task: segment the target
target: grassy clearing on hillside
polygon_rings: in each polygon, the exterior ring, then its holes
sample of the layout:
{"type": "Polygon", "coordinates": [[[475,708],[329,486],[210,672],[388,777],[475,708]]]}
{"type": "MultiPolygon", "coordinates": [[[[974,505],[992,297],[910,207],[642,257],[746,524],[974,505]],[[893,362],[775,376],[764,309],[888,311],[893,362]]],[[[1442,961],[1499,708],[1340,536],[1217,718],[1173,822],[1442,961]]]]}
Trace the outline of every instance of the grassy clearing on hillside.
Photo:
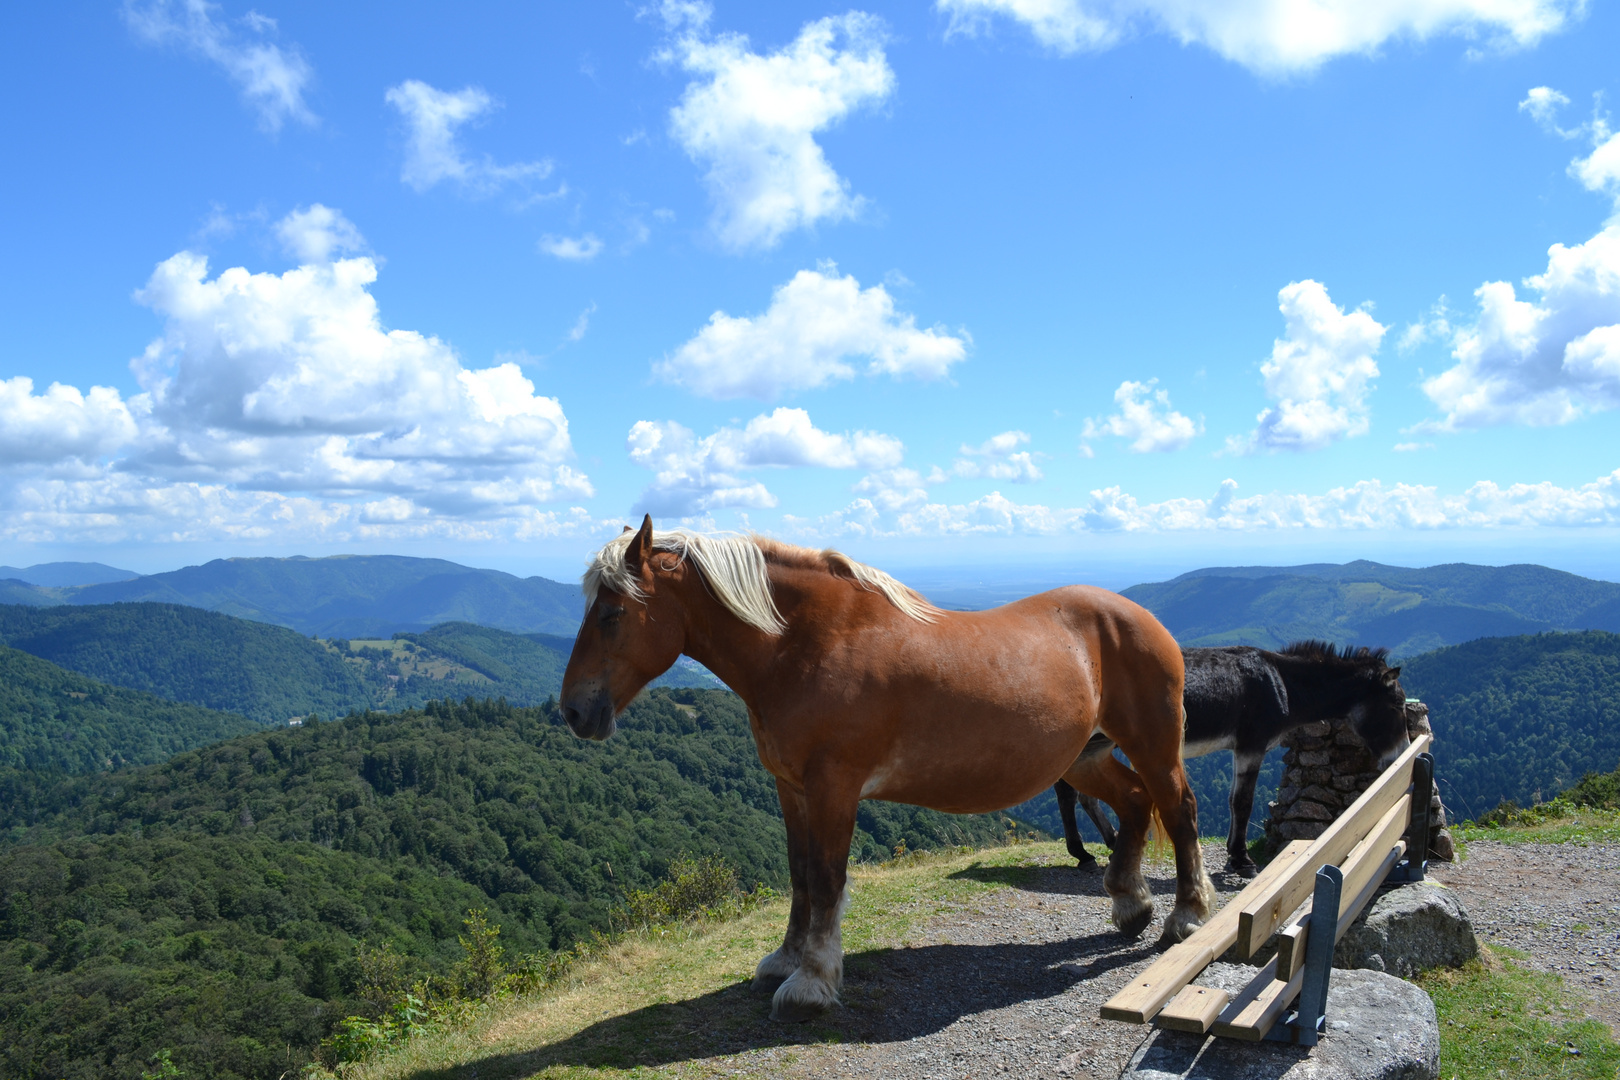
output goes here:
{"type": "Polygon", "coordinates": [[[1482,950],[1482,957],[1457,970],[1435,969],[1414,980],[1433,998],[1441,1027],[1441,1077],[1458,1080],[1534,1080],[1557,1078],[1576,1080],[1612,1080],[1620,1067],[1620,1047],[1602,1022],[1584,1016],[1577,1000],[1559,976],[1530,970],[1514,962],[1526,958],[1512,949],[1482,950]]]}
{"type": "Polygon", "coordinates": [[[1584,845],[1594,843],[1620,843],[1620,811],[1584,808],[1559,807],[1558,803],[1544,805],[1519,812],[1511,824],[1465,822],[1453,827],[1453,835],[1461,843],[1477,840],[1490,840],[1507,844],[1535,843],[1584,845]]]}
{"type": "MultiPolygon", "coordinates": [[[[682,1075],[703,1076],[747,1066],[747,1051],[760,1048],[759,1023],[769,1008],[769,998],[753,995],[748,986],[758,959],[778,946],[787,912],[786,900],[773,901],[734,921],[629,934],[591,959],[575,966],[561,983],[535,995],[501,1000],[461,1030],[438,1030],[400,1046],[377,1062],[345,1067],[344,1080],[420,1080],[461,1075],[453,1070],[476,1063],[478,1077],[611,1078],[645,1076],[651,1063],[683,1061],[682,1075]]],[[[925,920],[1032,874],[1024,865],[1039,857],[1062,857],[1061,843],[1019,844],[1010,847],[909,854],[885,864],[851,866],[851,902],[843,923],[847,971],[883,964],[887,950],[908,945],[908,936],[925,920]]],[[[773,1046],[837,1042],[841,1037],[835,1025],[813,1023],[770,1027],[773,1046]]]]}

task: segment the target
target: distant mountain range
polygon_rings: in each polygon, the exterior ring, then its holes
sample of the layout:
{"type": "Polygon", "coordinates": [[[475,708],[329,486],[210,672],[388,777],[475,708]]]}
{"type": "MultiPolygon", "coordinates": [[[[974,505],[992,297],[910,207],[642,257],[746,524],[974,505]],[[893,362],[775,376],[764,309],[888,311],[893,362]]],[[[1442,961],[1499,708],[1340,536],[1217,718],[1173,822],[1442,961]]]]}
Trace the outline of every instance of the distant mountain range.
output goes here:
{"type": "MultiPolygon", "coordinates": [[[[36,606],[147,601],[187,605],[290,628],[304,634],[325,637],[387,637],[396,632],[424,631],[443,622],[464,621],[520,633],[574,634],[583,608],[578,586],[538,577],[521,578],[495,570],[471,568],[444,560],[394,556],[335,556],[323,558],[228,558],[165,573],[73,585],[51,585],[26,579],[0,580],[0,602],[36,606]]],[[[52,580],[65,580],[76,575],[63,570],[52,580]]],[[[100,564],[45,564],[59,568],[100,564]]],[[[125,574],[104,566],[101,571],[125,574]]]]}
{"type": "Polygon", "coordinates": [[[52,587],[68,587],[124,581],[141,576],[133,572],[95,562],[53,562],[34,565],[24,569],[0,565],[0,580],[13,579],[37,586],[52,587]]]}
{"type": "Polygon", "coordinates": [[[1620,630],[1620,585],[1528,564],[1495,567],[1455,563],[1414,570],[1364,561],[1342,564],[1313,564],[1290,567],[1217,567],[1193,571],[1166,582],[1134,586],[1123,593],[1153,612],[1183,645],[1251,644],[1271,648],[1304,638],[1387,647],[1398,658],[1476,639],[1563,630],[1620,630]]]}

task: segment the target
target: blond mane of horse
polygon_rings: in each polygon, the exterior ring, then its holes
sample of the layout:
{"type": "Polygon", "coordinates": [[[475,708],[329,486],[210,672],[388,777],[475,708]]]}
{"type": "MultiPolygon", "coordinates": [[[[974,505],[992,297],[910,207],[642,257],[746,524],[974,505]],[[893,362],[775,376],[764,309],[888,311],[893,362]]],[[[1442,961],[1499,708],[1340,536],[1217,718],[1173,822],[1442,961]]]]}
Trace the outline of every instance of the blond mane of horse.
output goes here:
{"type": "MultiPolygon", "coordinates": [[[[694,563],[712,594],[724,607],[748,625],[775,636],[788,628],[772,598],[767,567],[771,564],[818,570],[852,581],[865,590],[881,593],[905,616],[921,622],[934,622],[940,611],[914,591],[883,572],[830,549],[819,551],[752,535],[716,536],[681,529],[654,533],[653,550],[673,553],[694,563]]],[[[593,557],[581,581],[588,607],[603,586],[617,593],[640,599],[643,594],[624,561],[635,532],[626,531],[603,546],[593,557]]]]}

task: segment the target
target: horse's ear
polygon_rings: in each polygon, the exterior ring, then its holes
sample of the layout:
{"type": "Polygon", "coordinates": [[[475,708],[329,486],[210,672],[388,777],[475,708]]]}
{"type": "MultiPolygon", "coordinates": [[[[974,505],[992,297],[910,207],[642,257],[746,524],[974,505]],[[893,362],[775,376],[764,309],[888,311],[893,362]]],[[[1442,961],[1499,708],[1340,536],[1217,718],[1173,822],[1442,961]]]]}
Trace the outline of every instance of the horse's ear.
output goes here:
{"type": "Polygon", "coordinates": [[[1394,686],[1397,682],[1401,671],[1401,667],[1394,667],[1386,670],[1384,674],[1384,683],[1389,686],[1394,686]]]}
{"type": "Polygon", "coordinates": [[[628,569],[638,573],[651,555],[653,550],[653,527],[650,514],[646,514],[640,531],[631,541],[625,557],[625,562],[628,569]]]}
{"type": "Polygon", "coordinates": [[[621,531],[621,537],[624,533],[633,532],[632,527],[626,524],[621,531]]]}

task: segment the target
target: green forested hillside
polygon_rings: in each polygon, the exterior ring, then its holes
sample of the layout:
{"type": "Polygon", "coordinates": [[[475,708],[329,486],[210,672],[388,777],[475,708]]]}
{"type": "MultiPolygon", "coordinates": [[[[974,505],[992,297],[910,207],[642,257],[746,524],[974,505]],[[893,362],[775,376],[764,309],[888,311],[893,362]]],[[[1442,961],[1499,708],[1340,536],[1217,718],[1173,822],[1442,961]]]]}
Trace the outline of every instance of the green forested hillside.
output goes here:
{"type": "Polygon", "coordinates": [[[1427,702],[1436,736],[1437,771],[1446,802],[1457,817],[1475,818],[1508,797],[1523,806],[1554,795],[1591,771],[1608,772],[1620,765],[1620,634],[1587,632],[1478,640],[1416,657],[1404,663],[1401,680],[1408,693],[1427,702]]]}
{"type": "Polygon", "coordinates": [[[583,607],[578,586],[538,577],[520,578],[494,570],[470,568],[444,560],[379,555],[359,556],[224,559],[122,582],[87,586],[64,593],[70,603],[159,602],[196,606],[324,637],[388,637],[397,631],[419,631],[447,621],[464,621],[519,632],[574,634],[583,607]]]}
{"type": "Polygon", "coordinates": [[[261,724],[240,715],[166,701],[152,695],[107,685],[15,649],[0,646],[0,767],[67,773],[88,773],[127,765],[159,762],[185,750],[260,729],[261,724]]]}
{"type": "Polygon", "coordinates": [[[1251,644],[1273,649],[1303,637],[1384,646],[1400,658],[1481,637],[1518,635],[1551,630],[1620,629],[1620,586],[1534,565],[1492,567],[1458,564],[1412,569],[1359,561],[1340,566],[1324,564],[1285,568],[1257,567],[1207,568],[1168,581],[1131,587],[1123,593],[1152,611],[1183,645],[1251,644]]]}
{"type": "MultiPolygon", "coordinates": [[[[563,672],[573,645],[573,637],[535,633],[521,635],[468,623],[442,623],[423,633],[396,635],[481,674],[492,680],[489,693],[498,693],[515,704],[537,704],[559,693],[563,672]]],[[[652,682],[652,687],[681,687],[722,688],[722,684],[693,662],[683,656],[671,670],[652,682]]]]}
{"type": "MultiPolygon", "coordinates": [[[[105,682],[179,701],[238,712],[263,722],[281,722],[313,712],[327,717],[375,707],[394,711],[447,697],[503,697],[516,705],[537,705],[558,693],[572,638],[541,634],[522,635],[466,623],[446,623],[421,633],[401,633],[385,639],[314,640],[283,627],[176,604],[122,603],[42,608],[0,604],[0,642],[105,682]]],[[[686,660],[652,685],[718,687],[719,683],[686,660]]]]}
{"type": "MultiPolygon", "coordinates": [[[[145,1060],[162,1047],[192,1076],[276,1078],[293,1068],[347,1006],[355,942],[391,942],[421,970],[442,970],[458,956],[459,917],[469,905],[487,908],[513,953],[566,945],[588,928],[604,926],[611,905],[629,889],[652,885],[675,854],[721,852],[752,882],[785,883],[785,854],[773,783],[758,763],[743,706],[728,692],[655,689],[626,710],[619,733],[602,745],[576,740],[548,706],[524,710],[490,701],[369,715],[246,736],[150,767],[83,779],[13,770],[0,779],[0,1074],[25,1080],[138,1077],[145,1060]]],[[[989,840],[1004,834],[1000,816],[959,817],[869,802],[861,808],[856,855],[880,858],[903,839],[910,849],[989,840]]]]}
{"type": "Polygon", "coordinates": [[[366,685],[362,665],[347,663],[338,651],[286,628],[173,604],[132,603],[41,608],[0,605],[0,642],[113,685],[141,690],[174,700],[234,711],[266,723],[315,712],[330,716],[370,705],[379,687],[366,685]]]}

